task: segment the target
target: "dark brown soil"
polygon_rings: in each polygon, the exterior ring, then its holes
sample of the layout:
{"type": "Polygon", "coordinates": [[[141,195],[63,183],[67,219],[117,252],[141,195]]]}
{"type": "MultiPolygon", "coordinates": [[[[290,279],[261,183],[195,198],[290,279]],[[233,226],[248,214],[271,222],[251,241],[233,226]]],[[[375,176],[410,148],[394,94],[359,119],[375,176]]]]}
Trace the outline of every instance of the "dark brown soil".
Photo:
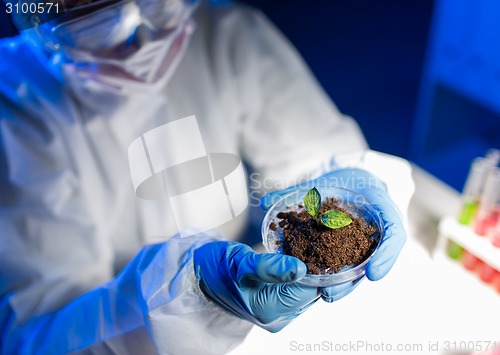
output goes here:
{"type": "MultiPolygon", "coordinates": [[[[337,229],[331,229],[321,224],[317,224],[314,218],[309,215],[302,206],[298,212],[281,212],[276,216],[282,220],[278,223],[284,233],[282,239],[278,242],[284,254],[295,256],[301,260],[307,265],[308,273],[315,274],[336,273],[346,266],[358,264],[364,261],[371,253],[377,242],[371,237],[379,230],[375,225],[367,223],[364,219],[355,217],[340,206],[334,198],[326,198],[323,202],[320,210],[320,214],[332,209],[340,210],[350,216],[353,222],[347,226],[337,229]]],[[[276,230],[276,223],[271,223],[270,228],[276,230]]]]}

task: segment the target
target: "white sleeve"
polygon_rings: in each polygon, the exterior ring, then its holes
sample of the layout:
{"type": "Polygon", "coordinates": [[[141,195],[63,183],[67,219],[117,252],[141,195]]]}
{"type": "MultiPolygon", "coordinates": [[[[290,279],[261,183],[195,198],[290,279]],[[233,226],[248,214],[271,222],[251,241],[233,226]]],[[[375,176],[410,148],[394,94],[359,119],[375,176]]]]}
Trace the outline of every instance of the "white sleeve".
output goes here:
{"type": "Polygon", "coordinates": [[[243,154],[254,170],[261,174],[261,179],[274,180],[279,184],[285,178],[300,177],[317,167],[324,159],[339,153],[365,150],[367,145],[357,124],[352,118],[341,114],[320,86],[298,53],[276,28],[261,13],[244,8],[241,22],[247,26],[239,26],[236,33],[238,39],[236,52],[238,53],[235,70],[238,76],[240,96],[245,108],[242,141],[243,154]]]}
{"type": "Polygon", "coordinates": [[[63,148],[54,132],[43,129],[43,122],[31,122],[27,119],[21,119],[21,113],[0,95],[0,354],[60,354],[76,351],[93,354],[144,354],[157,352],[161,354],[219,354],[229,350],[241,342],[251,328],[251,324],[230,314],[212,303],[200,292],[194,274],[192,251],[208,238],[173,238],[165,243],[144,248],[117,277],[113,279],[113,250],[109,240],[94,223],[90,215],[93,211],[81,203],[77,182],[68,167],[63,148]]]}
{"type": "Polygon", "coordinates": [[[242,341],[251,328],[251,324],[227,312],[207,299],[200,290],[194,274],[193,251],[207,240],[175,237],[164,243],[144,248],[115,279],[76,298],[57,311],[29,318],[23,322],[19,321],[15,311],[9,303],[9,294],[2,296],[0,303],[1,350],[3,354],[61,354],[75,351],[80,354],[152,354],[156,352],[160,354],[219,354],[228,352],[242,341]]]}
{"type": "Polygon", "coordinates": [[[140,263],[138,271],[141,276],[141,305],[146,316],[146,322],[158,352],[162,354],[220,354],[228,352],[242,342],[252,327],[252,324],[225,311],[218,305],[208,300],[199,287],[194,273],[193,258],[193,251],[200,245],[193,246],[193,237],[185,238],[177,237],[175,241],[167,241],[167,247],[160,247],[159,252],[153,253],[153,258],[146,258],[140,263]],[[164,262],[171,259],[169,263],[164,262]]]}

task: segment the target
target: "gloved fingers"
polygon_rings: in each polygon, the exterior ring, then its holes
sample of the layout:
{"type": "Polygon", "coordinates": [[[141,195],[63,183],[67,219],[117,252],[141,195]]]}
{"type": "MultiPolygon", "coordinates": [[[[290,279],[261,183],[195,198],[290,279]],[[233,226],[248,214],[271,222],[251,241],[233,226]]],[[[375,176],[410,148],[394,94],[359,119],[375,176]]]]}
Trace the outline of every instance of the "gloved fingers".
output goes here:
{"type": "Polygon", "coordinates": [[[389,196],[385,191],[375,189],[373,190],[368,189],[361,191],[361,194],[374,206],[376,210],[380,212],[382,220],[385,222],[393,222],[391,223],[401,222],[401,218],[399,213],[395,205],[392,200],[389,196]]]}
{"type": "Polygon", "coordinates": [[[260,201],[260,206],[263,210],[267,211],[270,208],[284,196],[288,194],[293,192],[297,187],[298,186],[292,186],[284,189],[271,192],[263,196],[260,201]]]}
{"type": "Polygon", "coordinates": [[[327,175],[321,177],[314,180],[303,182],[293,186],[284,189],[271,192],[262,197],[260,201],[260,206],[262,209],[267,211],[270,208],[276,203],[283,197],[293,192],[299,188],[312,188],[317,185],[326,186],[339,186],[335,178],[331,178],[327,175]]]}
{"type": "MultiPolygon", "coordinates": [[[[379,211],[384,224],[384,236],[377,251],[368,265],[366,274],[369,280],[378,280],[382,278],[387,274],[394,264],[406,240],[406,234],[399,214],[394,204],[388,195],[384,183],[376,177],[368,172],[361,169],[351,168],[346,168],[333,171],[313,181],[308,182],[306,185],[311,187],[316,184],[343,187],[357,192],[361,194],[379,211]]],[[[273,192],[265,196],[261,200],[261,207],[267,210],[276,202],[285,195],[291,193],[300,185],[296,185],[283,190],[273,192]]]]}
{"type": "Polygon", "coordinates": [[[337,301],[351,293],[361,282],[365,278],[363,277],[357,280],[346,282],[342,284],[328,287],[320,288],[321,293],[321,297],[325,302],[330,303],[337,301]]]}
{"type": "Polygon", "coordinates": [[[364,170],[356,168],[344,168],[332,171],[318,178],[289,187],[284,189],[271,192],[261,198],[260,205],[262,209],[267,210],[280,199],[300,187],[309,188],[316,186],[321,186],[340,187],[355,191],[361,187],[374,190],[379,189],[384,190],[385,186],[381,180],[364,170]]]}
{"type": "Polygon", "coordinates": [[[272,333],[276,333],[280,331],[293,321],[296,317],[286,317],[267,324],[260,324],[259,326],[264,329],[272,333]]]}
{"type": "Polygon", "coordinates": [[[383,204],[379,203],[373,203],[375,207],[379,212],[384,225],[384,235],[380,245],[367,266],[366,276],[373,281],[379,280],[387,274],[394,264],[405,243],[407,236],[403,224],[399,215],[388,196],[387,197],[383,204]]]}
{"type": "Polygon", "coordinates": [[[406,240],[406,233],[402,225],[398,223],[392,223],[390,224],[386,224],[385,229],[385,234],[381,243],[367,266],[366,275],[369,280],[376,281],[381,279],[386,276],[395,263],[403,247],[406,240]]]}
{"type": "Polygon", "coordinates": [[[314,287],[304,286],[297,283],[292,283],[290,284],[282,284],[275,287],[276,292],[275,294],[278,299],[281,306],[285,308],[297,310],[301,310],[301,314],[310,304],[318,299],[320,294],[318,288],[314,287]]]}
{"type": "Polygon", "coordinates": [[[194,260],[195,272],[199,279],[200,288],[210,299],[229,311],[242,317],[270,331],[278,331],[305,310],[312,303],[319,298],[319,290],[314,287],[304,287],[295,282],[305,276],[307,269],[305,264],[297,258],[280,254],[258,254],[247,245],[234,242],[210,242],[194,250],[194,260]]]}
{"type": "Polygon", "coordinates": [[[276,329],[276,323],[281,323],[285,320],[285,325],[302,313],[316,301],[319,297],[319,290],[315,287],[309,287],[303,286],[297,283],[287,284],[270,284],[265,284],[263,288],[259,290],[259,295],[252,300],[251,308],[259,325],[268,330],[276,329]]]}
{"type": "Polygon", "coordinates": [[[256,281],[268,283],[289,283],[297,281],[304,277],[307,271],[307,267],[303,262],[296,258],[291,256],[280,254],[260,254],[250,250],[240,262],[238,266],[237,280],[240,285],[245,286],[249,286],[252,282],[256,281]]]}
{"type": "Polygon", "coordinates": [[[343,188],[363,194],[362,190],[374,190],[379,189],[385,191],[386,186],[379,178],[365,170],[358,168],[340,168],[332,171],[315,180],[315,183],[324,186],[330,186],[343,188]]]}
{"type": "Polygon", "coordinates": [[[260,206],[262,209],[267,211],[270,208],[284,196],[293,192],[299,188],[312,188],[317,185],[326,186],[337,186],[337,181],[334,179],[330,179],[329,175],[325,175],[316,179],[308,181],[302,182],[293,186],[284,189],[271,192],[262,197],[260,201],[260,206]]]}
{"type": "Polygon", "coordinates": [[[301,308],[297,310],[291,311],[293,310],[288,310],[288,314],[284,314],[271,322],[265,324],[261,322],[260,327],[269,331],[275,333],[281,330],[295,319],[301,314],[303,313],[316,302],[320,298],[318,296],[310,302],[301,308]]]}

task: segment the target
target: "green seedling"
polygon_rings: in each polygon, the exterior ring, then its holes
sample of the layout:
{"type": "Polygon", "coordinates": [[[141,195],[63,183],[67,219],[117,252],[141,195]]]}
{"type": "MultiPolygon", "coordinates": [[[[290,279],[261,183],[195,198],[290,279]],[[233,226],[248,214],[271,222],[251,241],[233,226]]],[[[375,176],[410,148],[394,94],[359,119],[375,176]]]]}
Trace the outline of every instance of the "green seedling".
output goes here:
{"type": "Polygon", "coordinates": [[[317,224],[319,224],[319,221],[318,216],[320,211],[321,201],[321,197],[319,191],[315,188],[313,188],[309,190],[304,198],[304,206],[307,212],[316,220],[317,224]]]}
{"type": "Polygon", "coordinates": [[[318,225],[321,223],[327,227],[332,229],[336,229],[344,227],[352,223],[352,219],[346,214],[338,210],[331,210],[327,211],[320,216],[321,196],[318,190],[314,187],[308,191],[304,199],[304,206],[306,210],[315,220],[318,225]]]}

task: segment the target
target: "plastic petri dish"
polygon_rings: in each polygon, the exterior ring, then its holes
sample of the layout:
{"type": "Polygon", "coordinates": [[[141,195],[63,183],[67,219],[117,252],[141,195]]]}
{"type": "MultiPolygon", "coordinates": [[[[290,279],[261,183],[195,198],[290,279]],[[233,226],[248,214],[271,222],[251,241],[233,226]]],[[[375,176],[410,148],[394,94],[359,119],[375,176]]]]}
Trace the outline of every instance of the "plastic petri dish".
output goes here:
{"type": "MultiPolygon", "coordinates": [[[[378,212],[372,204],[361,195],[350,190],[334,187],[313,186],[319,190],[323,200],[327,197],[335,198],[343,208],[354,216],[360,218],[364,218],[367,222],[376,226],[378,230],[371,238],[375,240],[374,246],[365,260],[359,264],[346,266],[338,272],[334,273],[324,271],[320,274],[308,274],[297,282],[303,285],[317,287],[326,287],[338,285],[348,282],[353,282],[362,278],[365,274],[367,265],[369,261],[376,252],[384,235],[384,228],[382,220],[378,212]]],[[[264,247],[267,253],[283,253],[279,243],[282,239],[283,233],[279,223],[281,220],[276,216],[281,212],[299,211],[303,209],[303,200],[307,192],[311,187],[299,187],[293,192],[284,196],[280,199],[269,209],[264,218],[262,226],[262,238],[264,247]],[[275,223],[276,231],[270,228],[271,223],[275,223]]]]}

